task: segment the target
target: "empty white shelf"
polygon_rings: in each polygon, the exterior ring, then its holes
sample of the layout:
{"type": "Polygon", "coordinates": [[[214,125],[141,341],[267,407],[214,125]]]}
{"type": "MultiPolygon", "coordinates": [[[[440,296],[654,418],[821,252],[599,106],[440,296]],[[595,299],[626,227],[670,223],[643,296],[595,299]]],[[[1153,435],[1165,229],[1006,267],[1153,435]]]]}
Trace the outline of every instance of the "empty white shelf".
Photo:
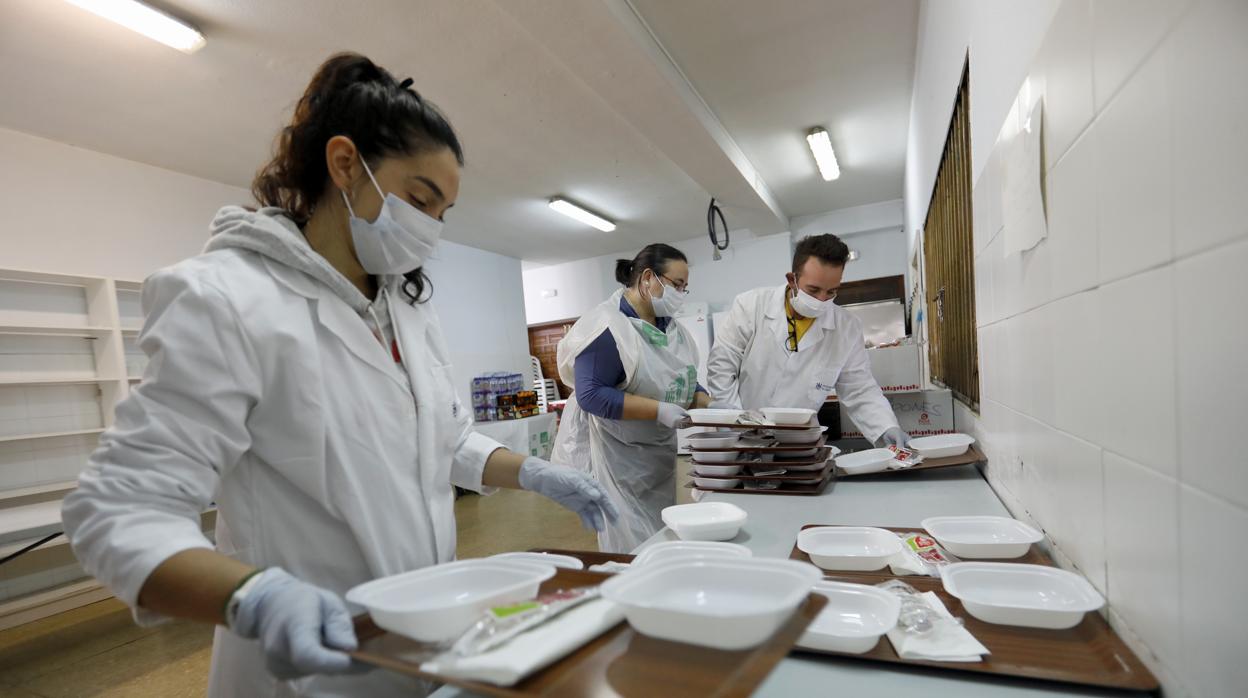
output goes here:
{"type": "Polygon", "coordinates": [[[17,386],[30,386],[64,384],[86,384],[110,382],[118,379],[115,378],[92,376],[62,376],[30,373],[26,374],[7,373],[0,375],[0,385],[17,386]]]}
{"type": "Polygon", "coordinates": [[[105,428],[94,428],[68,431],[0,436],[0,443],[7,442],[35,440],[82,435],[99,434],[103,432],[105,428]]]}
{"type": "Polygon", "coordinates": [[[66,326],[31,324],[0,324],[0,334],[30,335],[41,336],[58,336],[92,338],[97,338],[105,336],[112,330],[108,327],[88,326],[66,326]]]}
{"type": "Polygon", "coordinates": [[[63,493],[71,491],[77,487],[77,480],[62,481],[43,483],[20,488],[11,489],[0,491],[0,501],[12,500],[27,496],[61,492],[63,493]]]}
{"type": "Polygon", "coordinates": [[[38,538],[61,530],[61,500],[49,501],[4,508],[0,508],[0,543],[10,543],[18,540],[38,538]]]}

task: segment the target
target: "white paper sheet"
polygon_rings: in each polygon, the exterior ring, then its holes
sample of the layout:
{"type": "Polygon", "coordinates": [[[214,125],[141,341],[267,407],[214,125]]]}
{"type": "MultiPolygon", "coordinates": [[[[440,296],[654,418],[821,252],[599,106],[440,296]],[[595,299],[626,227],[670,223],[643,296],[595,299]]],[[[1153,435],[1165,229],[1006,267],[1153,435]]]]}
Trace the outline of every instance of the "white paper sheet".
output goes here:
{"type": "Polygon", "coordinates": [[[1048,235],[1041,183],[1042,163],[1041,141],[1042,119],[1042,102],[1037,101],[1030,113],[1024,127],[1018,129],[1001,143],[1001,200],[1004,228],[1003,251],[1006,256],[1032,249],[1048,235]]]}

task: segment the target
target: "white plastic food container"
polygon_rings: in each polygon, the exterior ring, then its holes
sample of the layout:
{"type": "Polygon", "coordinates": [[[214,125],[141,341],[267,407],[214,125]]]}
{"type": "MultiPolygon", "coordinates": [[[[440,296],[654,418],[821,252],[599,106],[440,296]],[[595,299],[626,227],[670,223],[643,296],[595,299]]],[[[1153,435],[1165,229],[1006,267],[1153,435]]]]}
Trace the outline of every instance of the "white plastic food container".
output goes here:
{"type": "Polygon", "coordinates": [[[730,478],[706,478],[694,476],[693,480],[696,485],[701,488],[722,490],[733,489],[740,485],[741,480],[730,478]]]}
{"type": "Polygon", "coordinates": [[[868,571],[881,569],[887,565],[890,557],[902,551],[902,544],[897,535],[884,529],[872,527],[827,526],[804,529],[800,532],[797,541],[797,547],[808,555],[814,563],[823,569],[849,571],[868,571]]]}
{"type": "Polygon", "coordinates": [[[819,438],[827,429],[828,427],[821,426],[803,430],[775,430],[773,433],[777,442],[781,444],[804,444],[816,442],[819,438]]]}
{"type": "Polygon", "coordinates": [[[1067,629],[1079,624],[1085,613],[1097,610],[1104,605],[1104,599],[1086,579],[1074,573],[1054,567],[1015,563],[985,562],[964,562],[947,565],[940,570],[945,590],[961,601],[966,611],[976,618],[989,623],[1051,629],[1067,629]]]}
{"type": "Polygon", "coordinates": [[[705,558],[749,558],[753,555],[749,548],[738,544],[722,542],[688,541],[664,541],[649,546],[640,552],[632,563],[633,568],[646,565],[705,558]]]}
{"type": "Polygon", "coordinates": [[[1032,544],[1041,541],[1044,536],[1029,525],[1011,518],[994,516],[947,516],[943,517],[931,517],[923,520],[920,525],[949,552],[962,558],[1001,559],[1016,558],[1026,555],[1032,544]]]}
{"type": "Polygon", "coordinates": [[[835,457],[835,464],[848,474],[854,475],[881,472],[887,469],[894,457],[893,452],[885,448],[860,451],[835,457]]]}
{"type": "Polygon", "coordinates": [[[490,607],[535,598],[541,583],[555,574],[555,566],[525,562],[500,561],[487,558],[452,562],[374,580],[349,589],[345,600],[366,608],[375,623],[383,629],[424,642],[440,642],[456,638],[480,618],[481,614],[490,607]]]}
{"type": "Polygon", "coordinates": [[[925,458],[935,459],[960,455],[966,452],[975,441],[973,437],[963,434],[942,434],[911,439],[908,445],[909,449],[915,451],[925,458]]]}
{"type": "Polygon", "coordinates": [[[897,625],[901,600],[895,595],[869,585],[824,581],[819,581],[812,590],[827,598],[828,603],[820,614],[808,627],[796,644],[801,647],[819,650],[861,654],[874,648],[880,637],[897,625]]]}
{"type": "Polygon", "coordinates": [[[768,407],[761,410],[764,416],[771,424],[780,425],[800,425],[809,423],[811,419],[815,414],[815,410],[803,408],[786,408],[768,407]]]}
{"type": "Polygon", "coordinates": [[[726,477],[736,475],[740,472],[742,466],[738,464],[728,465],[711,465],[694,462],[693,467],[695,474],[722,477],[726,477]]]}
{"type": "Polygon", "coordinates": [[[687,410],[694,423],[717,424],[731,425],[737,422],[743,411],[734,409],[699,408],[687,410]]]}
{"type": "Polygon", "coordinates": [[[735,462],[740,459],[741,453],[736,451],[696,451],[691,451],[692,458],[695,464],[722,464],[735,462]]]}
{"type": "Polygon", "coordinates": [[[539,564],[547,564],[562,568],[580,570],[584,568],[584,564],[582,560],[571,556],[551,553],[529,552],[511,552],[493,555],[488,559],[509,562],[525,562],[539,564]]]}
{"type": "Polygon", "coordinates": [[[667,507],[661,511],[661,519],[681,540],[708,541],[724,541],[735,537],[748,518],[746,512],[733,504],[722,502],[698,502],[667,507]]]}
{"type": "Polygon", "coordinates": [[[731,448],[737,446],[741,435],[735,432],[698,432],[700,433],[689,434],[686,438],[691,448],[731,448]]]}
{"type": "Polygon", "coordinates": [[[764,642],[785,622],[803,601],[821,576],[818,568],[793,560],[709,558],[652,565],[607,580],[601,587],[602,596],[620,606],[631,626],[646,636],[726,650],[746,649],[764,642]]]}

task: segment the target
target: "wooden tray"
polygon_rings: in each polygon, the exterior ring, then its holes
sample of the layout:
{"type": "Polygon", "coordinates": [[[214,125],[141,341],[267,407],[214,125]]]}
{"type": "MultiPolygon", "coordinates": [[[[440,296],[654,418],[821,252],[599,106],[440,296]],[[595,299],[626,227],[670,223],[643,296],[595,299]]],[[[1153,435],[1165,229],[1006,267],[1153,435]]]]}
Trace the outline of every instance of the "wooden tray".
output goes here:
{"type": "Polygon", "coordinates": [[[630,554],[614,553],[608,553],[596,551],[569,550],[563,549],[536,548],[528,551],[530,552],[569,556],[580,560],[588,567],[609,562],[630,563],[634,560],[635,556],[630,554]]]}
{"type": "MultiPolygon", "coordinates": [[[[756,495],[789,495],[812,496],[822,494],[830,482],[836,479],[834,469],[829,468],[822,471],[826,474],[818,484],[799,485],[791,484],[783,485],[778,489],[761,490],[740,488],[724,489],[716,489],[699,487],[692,481],[686,484],[686,488],[710,493],[756,495]]],[[[769,480],[779,479],[776,477],[766,477],[762,478],[748,478],[753,479],[769,480]]]]}
{"type": "Polygon", "coordinates": [[[801,425],[770,425],[748,424],[723,424],[715,423],[693,422],[688,425],[691,427],[699,427],[750,430],[758,429],[769,430],[797,430],[808,429],[821,426],[816,419],[801,425]]]}
{"type": "Polygon", "coordinates": [[[966,453],[958,456],[936,459],[929,459],[909,468],[894,470],[888,470],[872,473],[849,474],[840,468],[836,468],[837,477],[855,477],[890,476],[925,470],[980,463],[984,461],[985,457],[975,444],[972,444],[966,453]]]}
{"type": "Polygon", "coordinates": [[[690,446],[690,453],[695,456],[699,453],[716,453],[729,452],[752,453],[778,453],[809,450],[813,448],[826,448],[825,438],[821,436],[818,440],[807,444],[789,444],[770,446],[741,446],[706,448],[697,448],[690,446]]]}
{"type": "MultiPolygon", "coordinates": [[[[724,651],[650,638],[637,633],[624,621],[554,664],[508,688],[420,672],[420,659],[429,652],[427,645],[378,629],[366,616],[357,619],[356,627],[361,646],[350,656],[361,662],[433,681],[455,685],[486,696],[516,697],[523,696],[673,696],[743,698],[750,695],[781,659],[785,657],[806,627],[826,605],[826,598],[812,593],[793,616],[766,643],[750,650],[724,651]]],[[[609,575],[561,569],[542,585],[542,592],[603,582],[609,575]]]]}
{"type": "Polygon", "coordinates": [[[741,474],[727,476],[711,475],[702,475],[695,472],[690,473],[690,477],[696,477],[701,479],[728,480],[734,479],[746,481],[763,481],[774,480],[783,482],[790,481],[812,480],[816,478],[823,479],[828,478],[834,466],[830,462],[822,470],[797,472],[790,474],[764,476],[741,474]]]}
{"type": "MultiPolygon", "coordinates": [[[[889,568],[885,567],[879,570],[863,572],[853,571],[824,571],[825,576],[840,578],[863,578],[862,583],[873,584],[890,579],[898,578],[907,581],[917,578],[924,579],[936,579],[922,575],[909,575],[901,576],[892,574],[889,568]]],[[[1025,556],[1012,559],[993,559],[992,562],[1007,562],[1055,566],[1050,557],[1034,543],[1025,556]]],[[[798,548],[795,540],[789,558],[805,562],[811,562],[809,556],[798,548]]],[[[923,528],[878,527],[890,531],[901,533],[927,533],[923,528]]],[[[836,527],[836,525],[818,524],[806,524],[800,530],[819,527],[836,527]]],[[[968,561],[974,559],[957,556],[962,560],[968,561]]]]}
{"type": "MultiPolygon", "coordinates": [[[[952,615],[963,619],[966,629],[991,652],[981,662],[940,662],[903,659],[896,654],[891,643],[885,637],[869,652],[857,655],[797,648],[796,652],[818,654],[947,670],[1154,693],[1159,690],[1158,681],[1097,612],[1087,613],[1079,626],[1065,630],[1051,630],[991,624],[978,620],[965,611],[960,601],[945,592],[940,580],[928,577],[904,577],[905,581],[921,591],[934,591],[952,615]]],[[[863,577],[843,576],[838,571],[836,581],[864,583],[863,577]]]]}
{"type": "Polygon", "coordinates": [[[777,464],[785,466],[799,466],[810,465],[827,462],[832,457],[833,447],[823,446],[820,451],[813,456],[801,458],[788,458],[775,461],[764,462],[760,461],[732,461],[720,463],[699,463],[691,454],[691,460],[696,464],[712,466],[737,465],[750,468],[773,467],[777,464]]]}

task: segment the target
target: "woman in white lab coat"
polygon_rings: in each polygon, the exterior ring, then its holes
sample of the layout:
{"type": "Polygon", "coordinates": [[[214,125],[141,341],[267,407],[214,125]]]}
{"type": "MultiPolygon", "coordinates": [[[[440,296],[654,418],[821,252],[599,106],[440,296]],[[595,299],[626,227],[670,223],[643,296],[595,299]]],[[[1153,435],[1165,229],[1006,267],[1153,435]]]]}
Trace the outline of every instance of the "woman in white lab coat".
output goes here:
{"type": "Polygon", "coordinates": [[[697,353],[693,339],[680,323],[673,321],[687,293],[689,268],[684,254],[669,245],[658,243],[645,247],[634,259],[617,261],[616,279],[623,287],[578,320],[558,346],[557,356],[560,378],[576,388],[565,409],[552,460],[588,469],[613,501],[621,515],[599,533],[599,549],[608,552],[630,552],[661,528],[660,510],[675,503],[676,427],[688,417],[686,409],[695,404],[704,408],[710,397],[697,383],[697,353]]]}
{"type": "Polygon", "coordinates": [[[600,529],[615,513],[601,489],[580,471],[515,454],[471,430],[471,417],[456,395],[447,351],[421,267],[437,242],[443,215],[457,197],[463,152],[453,130],[438,109],[363,56],[340,53],[320,67],[279,139],[275,158],[259,173],[252,188],[263,209],[224,208],[217,214],[205,253],[154,274],[143,287],[147,322],[138,342],[151,361],[137,390],[117,407],[116,418],[62,510],[67,534],[86,570],[106,583],[146,623],[172,616],[217,623],[209,693],[214,696],[414,695],[425,688],[388,671],[358,674],[344,651],[356,647],[350,612],[340,594],[366,580],[453,560],[456,546],[453,485],[485,492],[496,486],[535,490],[576,511],[587,525],[600,529]],[[200,512],[215,502],[219,510],[216,547],[199,531],[200,512]]]}

